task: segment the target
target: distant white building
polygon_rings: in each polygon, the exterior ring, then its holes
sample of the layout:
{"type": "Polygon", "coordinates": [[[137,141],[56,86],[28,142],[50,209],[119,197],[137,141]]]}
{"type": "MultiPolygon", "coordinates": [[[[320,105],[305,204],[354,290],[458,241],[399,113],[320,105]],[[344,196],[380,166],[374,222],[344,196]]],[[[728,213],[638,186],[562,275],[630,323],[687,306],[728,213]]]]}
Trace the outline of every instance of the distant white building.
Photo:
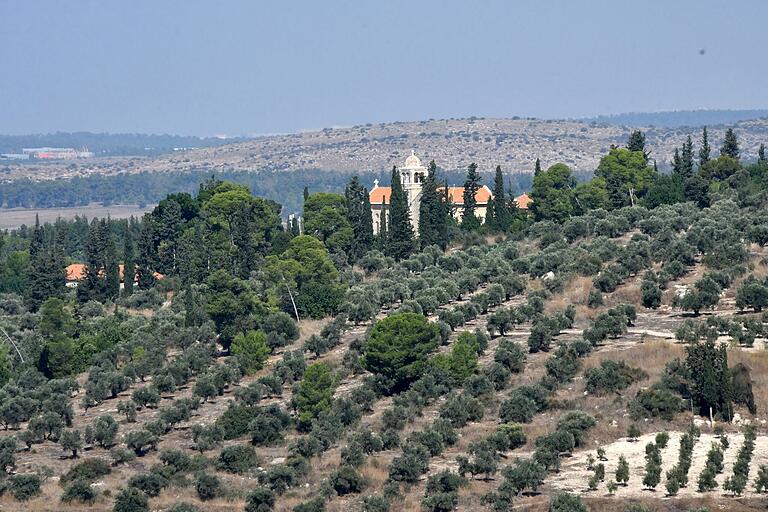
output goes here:
{"type": "MultiPolygon", "coordinates": [[[[427,168],[423,166],[420,160],[413,152],[407,157],[399,172],[402,185],[407,197],[411,223],[415,231],[418,232],[420,203],[423,184],[427,175],[427,168]]],[[[378,180],[374,180],[374,188],[370,191],[369,198],[371,206],[373,227],[374,234],[378,234],[382,224],[382,215],[386,214],[387,225],[389,221],[389,207],[391,203],[391,187],[382,187],[378,185],[378,180]]],[[[481,223],[485,222],[488,204],[493,197],[492,190],[483,184],[476,193],[475,197],[477,205],[475,215],[480,219],[481,223]]],[[[448,187],[448,197],[453,207],[452,212],[454,217],[457,221],[461,220],[461,208],[464,204],[463,195],[464,187],[448,187]]],[[[527,194],[522,194],[514,199],[520,209],[527,209],[531,201],[527,194]]]]}

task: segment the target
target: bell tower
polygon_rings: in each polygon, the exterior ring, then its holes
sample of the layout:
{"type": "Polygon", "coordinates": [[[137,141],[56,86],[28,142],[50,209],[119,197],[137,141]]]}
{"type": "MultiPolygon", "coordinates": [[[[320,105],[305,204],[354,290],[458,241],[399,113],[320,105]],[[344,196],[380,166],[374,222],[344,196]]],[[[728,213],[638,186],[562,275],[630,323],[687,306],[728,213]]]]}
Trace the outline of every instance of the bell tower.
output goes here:
{"type": "Polygon", "coordinates": [[[404,166],[400,168],[400,177],[403,188],[406,193],[408,202],[411,224],[416,233],[418,233],[419,219],[419,210],[423,184],[427,174],[427,170],[423,165],[412,149],[411,155],[406,158],[404,166]]]}

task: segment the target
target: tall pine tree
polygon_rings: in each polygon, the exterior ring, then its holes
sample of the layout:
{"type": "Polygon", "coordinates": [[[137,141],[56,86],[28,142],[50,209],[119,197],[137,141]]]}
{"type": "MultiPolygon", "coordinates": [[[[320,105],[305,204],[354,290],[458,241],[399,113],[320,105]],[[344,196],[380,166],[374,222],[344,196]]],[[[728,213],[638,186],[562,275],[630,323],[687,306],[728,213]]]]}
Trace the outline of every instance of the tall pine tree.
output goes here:
{"type": "Polygon", "coordinates": [[[645,143],[646,141],[645,136],[642,131],[638,130],[634,130],[630,135],[627,145],[627,149],[631,151],[638,151],[645,152],[645,143]]]}
{"type": "Polygon", "coordinates": [[[537,157],[535,161],[534,172],[534,176],[536,176],[540,174],[542,170],[541,166],[540,159],[537,157]]]}
{"type": "Polygon", "coordinates": [[[28,282],[25,292],[25,302],[31,311],[37,311],[44,301],[51,297],[59,297],[63,296],[65,280],[63,238],[63,230],[57,230],[54,244],[46,239],[45,232],[40,225],[38,216],[36,215],[35,225],[29,247],[29,259],[28,282]]]}
{"type": "Polygon", "coordinates": [[[78,285],[77,296],[79,302],[84,303],[90,300],[104,301],[106,294],[106,286],[105,273],[106,269],[104,264],[107,245],[107,235],[106,224],[102,221],[95,219],[91,222],[85,244],[85,276],[78,285]]]}
{"type": "Polygon", "coordinates": [[[351,179],[345,190],[346,209],[347,217],[353,229],[353,238],[350,250],[350,256],[355,260],[364,255],[367,251],[371,249],[373,242],[373,233],[372,216],[368,191],[361,183],[357,175],[354,175],[351,179]]]}
{"type": "Polygon", "coordinates": [[[493,197],[493,203],[488,206],[489,210],[493,210],[492,214],[493,224],[488,228],[500,231],[505,231],[509,228],[510,217],[505,195],[503,176],[500,164],[496,168],[494,180],[493,197]]]}
{"type": "Polygon", "coordinates": [[[767,162],[765,150],[765,145],[761,143],[758,150],[758,158],[757,160],[758,164],[763,164],[767,162]]]}
{"type": "Polygon", "coordinates": [[[642,152],[643,156],[646,161],[648,160],[649,153],[645,151],[646,138],[642,131],[638,130],[634,130],[630,135],[627,145],[627,150],[633,151],[642,152]]]}
{"type": "Polygon", "coordinates": [[[414,248],[414,236],[411,224],[409,208],[407,196],[403,188],[397,168],[393,166],[392,173],[390,216],[387,237],[387,254],[399,261],[410,256],[414,248]]]}
{"type": "Polygon", "coordinates": [[[674,174],[682,175],[682,161],[679,148],[676,147],[673,155],[672,164],[672,169],[674,174]]]}
{"type": "Polygon", "coordinates": [[[725,133],[723,144],[720,150],[721,155],[730,157],[735,159],[739,159],[739,150],[738,141],[735,133],[732,128],[728,128],[725,133]]]}
{"type": "Polygon", "coordinates": [[[477,164],[471,163],[468,168],[466,178],[464,185],[462,213],[462,229],[469,231],[477,230],[480,226],[480,221],[475,213],[477,205],[476,195],[480,187],[480,177],[477,171],[477,164]]]}
{"type": "Polygon", "coordinates": [[[124,285],[123,294],[127,296],[132,294],[136,275],[135,260],[135,252],[132,233],[129,225],[125,230],[124,237],[123,257],[124,267],[123,277],[124,285]]]}
{"type": "Polygon", "coordinates": [[[439,221],[439,204],[441,200],[440,193],[438,189],[436,175],[436,165],[434,160],[429,163],[427,175],[423,183],[419,208],[419,242],[422,249],[431,245],[437,245],[439,241],[438,228],[437,224],[439,221]]]}
{"type": "Polygon", "coordinates": [[[699,151],[699,163],[700,167],[706,164],[710,159],[711,149],[708,138],[708,133],[706,125],[703,129],[701,145],[699,151]]]}
{"type": "Polygon", "coordinates": [[[154,265],[153,254],[155,253],[153,220],[150,214],[146,214],[143,218],[139,234],[138,245],[137,267],[138,285],[140,289],[147,289],[151,288],[155,280],[153,271],[154,265]]]}
{"type": "Polygon", "coordinates": [[[684,178],[690,177],[693,173],[694,164],[693,155],[693,146],[692,141],[690,135],[689,135],[686,141],[683,145],[680,158],[680,163],[681,167],[680,172],[684,178]]]}
{"type": "Polygon", "coordinates": [[[118,258],[114,238],[111,233],[107,232],[103,257],[104,257],[105,289],[105,298],[114,300],[118,297],[120,289],[119,268],[118,258]]]}

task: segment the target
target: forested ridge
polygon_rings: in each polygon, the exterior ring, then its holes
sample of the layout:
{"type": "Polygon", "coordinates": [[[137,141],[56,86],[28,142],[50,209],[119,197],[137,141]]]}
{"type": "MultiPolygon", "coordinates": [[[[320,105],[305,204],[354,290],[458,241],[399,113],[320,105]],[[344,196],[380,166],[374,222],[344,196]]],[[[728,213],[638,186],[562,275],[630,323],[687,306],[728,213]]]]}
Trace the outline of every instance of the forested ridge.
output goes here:
{"type": "Polygon", "coordinates": [[[304,219],[281,223],[286,206],[225,175],[207,176],[193,188],[166,194],[141,220],[77,219],[7,231],[0,240],[0,424],[0,489],[12,505],[46,509],[74,506],[118,512],[220,510],[270,511],[468,509],[509,510],[513,504],[560,512],[619,507],[629,498],[648,504],[638,490],[663,486],[680,503],[718,504],[716,487],[757,500],[768,487],[768,465],[752,453],[768,439],[756,415],[766,406],[760,354],[768,331],[768,252],[768,161],[761,145],[757,162],[743,163],[737,133],[729,129],[723,141],[710,140],[705,128],[698,140],[682,139],[667,176],[658,172],[639,130],[603,155],[592,179],[580,181],[566,164],[535,165],[528,211],[515,204],[516,191],[500,166],[487,178],[472,164],[460,178],[447,175],[430,161],[423,191],[418,229],[414,230],[397,168],[393,170],[388,222],[373,235],[368,189],[357,175],[327,189],[296,180],[304,219]],[[474,193],[484,183],[494,192],[484,223],[477,214],[474,193]],[[464,203],[454,206],[442,191],[453,178],[464,184],[464,203]],[[65,266],[82,261],[86,271],[75,287],[66,286],[65,266]],[[649,440],[642,455],[631,448],[636,439],[649,440]],[[737,416],[756,419],[751,427],[735,422],[737,416]],[[718,439],[701,453],[705,436],[718,439]],[[668,464],[673,441],[676,464],[668,464]],[[110,490],[93,483],[114,482],[110,490]]]}
{"type": "MultiPolygon", "coordinates": [[[[283,206],[282,217],[301,212],[303,203],[303,189],[308,186],[312,191],[342,192],[351,175],[347,172],[320,172],[309,169],[289,172],[279,171],[261,171],[257,172],[239,171],[212,173],[208,171],[159,173],[155,172],[125,173],[103,176],[95,175],[47,181],[36,181],[24,179],[3,183],[0,189],[0,206],[7,208],[54,208],[84,206],[92,203],[134,205],[155,204],[169,194],[179,192],[194,193],[201,182],[213,177],[247,186],[253,194],[280,202],[283,206]]],[[[532,175],[516,175],[509,178],[513,189],[519,193],[530,189],[532,175]]],[[[389,173],[366,173],[363,178],[370,188],[376,178],[383,183],[389,182],[389,173]]],[[[444,172],[443,176],[451,186],[463,183],[464,175],[458,172],[444,172]]]]}

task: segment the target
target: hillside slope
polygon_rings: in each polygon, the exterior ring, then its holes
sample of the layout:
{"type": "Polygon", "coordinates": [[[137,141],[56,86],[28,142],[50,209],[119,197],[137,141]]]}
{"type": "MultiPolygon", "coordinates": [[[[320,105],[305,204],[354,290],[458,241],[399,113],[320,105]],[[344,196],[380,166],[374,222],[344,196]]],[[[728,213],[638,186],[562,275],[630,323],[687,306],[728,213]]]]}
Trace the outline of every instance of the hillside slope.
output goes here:
{"type": "MultiPolygon", "coordinates": [[[[213,148],[203,148],[150,158],[118,158],[43,164],[8,164],[0,170],[0,179],[7,180],[25,177],[33,179],[49,179],[96,174],[149,171],[154,172],[203,170],[212,171],[253,171],[268,170],[291,171],[303,169],[364,173],[372,171],[379,172],[401,163],[412,149],[425,161],[435,159],[442,168],[449,171],[462,169],[475,161],[484,172],[500,164],[507,173],[532,173],[535,159],[540,158],[544,167],[562,161],[577,171],[592,171],[611,144],[624,144],[633,127],[564,120],[470,118],[373,124],[293,134],[266,136],[213,148]]],[[[676,146],[681,145],[689,133],[696,143],[700,137],[699,128],[640,128],[646,132],[648,148],[661,169],[667,165],[676,146]]],[[[768,140],[768,119],[737,122],[735,126],[745,159],[755,158],[759,144],[768,140]]],[[[710,128],[712,146],[718,148],[725,126],[710,128]]]]}

